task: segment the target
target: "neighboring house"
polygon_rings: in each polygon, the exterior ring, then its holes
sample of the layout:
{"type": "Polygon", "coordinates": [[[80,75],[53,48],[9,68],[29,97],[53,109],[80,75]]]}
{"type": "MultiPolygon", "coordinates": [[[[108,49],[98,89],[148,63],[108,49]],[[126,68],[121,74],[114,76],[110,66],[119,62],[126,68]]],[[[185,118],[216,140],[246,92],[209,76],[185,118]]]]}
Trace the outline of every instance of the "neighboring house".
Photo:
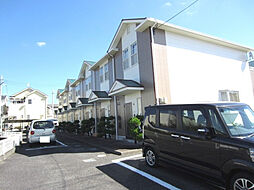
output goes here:
{"type": "Polygon", "coordinates": [[[21,120],[28,119],[46,119],[47,117],[47,95],[40,91],[31,88],[27,88],[9,97],[9,109],[8,118],[11,119],[21,120]]]}
{"type": "Polygon", "coordinates": [[[198,102],[239,101],[244,103],[253,104],[252,84],[247,61],[247,53],[253,49],[240,45],[170,24],[151,18],[139,18],[137,19],[123,19],[120,24],[112,41],[105,55],[90,68],[92,76],[92,90],[89,96],[88,102],[93,104],[94,113],[93,117],[98,118],[111,115],[117,116],[116,128],[120,139],[129,137],[127,122],[133,115],[144,114],[144,107],[149,105],[160,104],[191,103],[198,102]]]}
{"type": "Polygon", "coordinates": [[[47,118],[50,119],[56,119],[57,117],[58,108],[58,104],[54,104],[53,106],[53,110],[52,108],[52,104],[48,104],[47,109],[47,118]]]}

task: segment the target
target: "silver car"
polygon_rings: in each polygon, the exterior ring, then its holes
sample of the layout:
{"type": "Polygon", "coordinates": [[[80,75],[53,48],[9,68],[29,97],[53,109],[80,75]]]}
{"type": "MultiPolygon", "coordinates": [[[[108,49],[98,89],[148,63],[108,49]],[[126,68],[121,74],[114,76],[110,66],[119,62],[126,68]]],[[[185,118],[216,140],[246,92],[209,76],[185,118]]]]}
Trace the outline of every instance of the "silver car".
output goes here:
{"type": "Polygon", "coordinates": [[[30,145],[33,143],[51,143],[55,144],[56,142],[56,137],[55,133],[56,133],[55,127],[53,122],[48,120],[35,120],[31,122],[30,128],[28,134],[28,141],[30,145]]]}

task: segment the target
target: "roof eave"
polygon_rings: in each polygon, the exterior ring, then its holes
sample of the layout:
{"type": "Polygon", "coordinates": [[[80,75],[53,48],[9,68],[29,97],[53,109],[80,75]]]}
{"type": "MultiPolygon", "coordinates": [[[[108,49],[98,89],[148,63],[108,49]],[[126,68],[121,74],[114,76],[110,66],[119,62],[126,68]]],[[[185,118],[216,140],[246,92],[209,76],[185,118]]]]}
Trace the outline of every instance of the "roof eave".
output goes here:
{"type": "Polygon", "coordinates": [[[177,33],[183,35],[188,36],[205,41],[207,41],[216,44],[228,47],[242,51],[248,52],[249,51],[254,51],[254,48],[248,47],[238,44],[228,41],[209,35],[195,31],[178,26],[172,24],[164,23],[163,21],[157,20],[153,18],[147,18],[146,20],[142,22],[139,26],[136,27],[136,31],[141,32],[142,32],[145,30],[149,27],[151,27],[156,24],[160,25],[160,29],[161,29],[175,33],[177,33]]]}

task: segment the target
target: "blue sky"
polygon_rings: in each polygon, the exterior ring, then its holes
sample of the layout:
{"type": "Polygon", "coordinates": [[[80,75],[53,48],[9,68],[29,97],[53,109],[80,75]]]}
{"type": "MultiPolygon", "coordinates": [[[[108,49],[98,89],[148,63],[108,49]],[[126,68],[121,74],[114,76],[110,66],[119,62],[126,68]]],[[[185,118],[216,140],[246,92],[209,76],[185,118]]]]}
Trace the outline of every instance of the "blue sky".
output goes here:
{"type": "MultiPolygon", "coordinates": [[[[83,60],[88,60],[97,61],[104,55],[111,41],[122,18],[149,17],[153,17],[162,20],[166,20],[194,1],[192,0],[123,0],[119,1],[113,0],[41,0],[0,0],[0,75],[3,75],[7,86],[3,86],[3,93],[11,95],[25,88],[29,82],[32,88],[38,89],[49,95],[49,101],[51,104],[51,92],[64,87],[67,78],[76,78],[79,72],[83,60]]],[[[171,23],[188,28],[247,46],[254,47],[254,1],[248,0],[199,0],[196,4],[169,22],[171,23]]]]}

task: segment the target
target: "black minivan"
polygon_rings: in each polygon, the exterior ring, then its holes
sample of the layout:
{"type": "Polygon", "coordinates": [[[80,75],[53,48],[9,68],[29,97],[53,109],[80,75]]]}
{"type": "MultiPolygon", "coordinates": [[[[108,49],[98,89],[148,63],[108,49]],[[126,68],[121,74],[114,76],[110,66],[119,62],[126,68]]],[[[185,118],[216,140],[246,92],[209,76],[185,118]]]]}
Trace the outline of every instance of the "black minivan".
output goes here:
{"type": "Polygon", "coordinates": [[[148,166],[154,167],[157,166],[159,161],[166,161],[170,163],[209,177],[216,179],[223,183],[227,189],[240,190],[254,189],[254,113],[248,105],[240,103],[208,103],[206,104],[178,104],[149,106],[145,108],[145,117],[143,127],[144,132],[143,155],[148,166]]]}

